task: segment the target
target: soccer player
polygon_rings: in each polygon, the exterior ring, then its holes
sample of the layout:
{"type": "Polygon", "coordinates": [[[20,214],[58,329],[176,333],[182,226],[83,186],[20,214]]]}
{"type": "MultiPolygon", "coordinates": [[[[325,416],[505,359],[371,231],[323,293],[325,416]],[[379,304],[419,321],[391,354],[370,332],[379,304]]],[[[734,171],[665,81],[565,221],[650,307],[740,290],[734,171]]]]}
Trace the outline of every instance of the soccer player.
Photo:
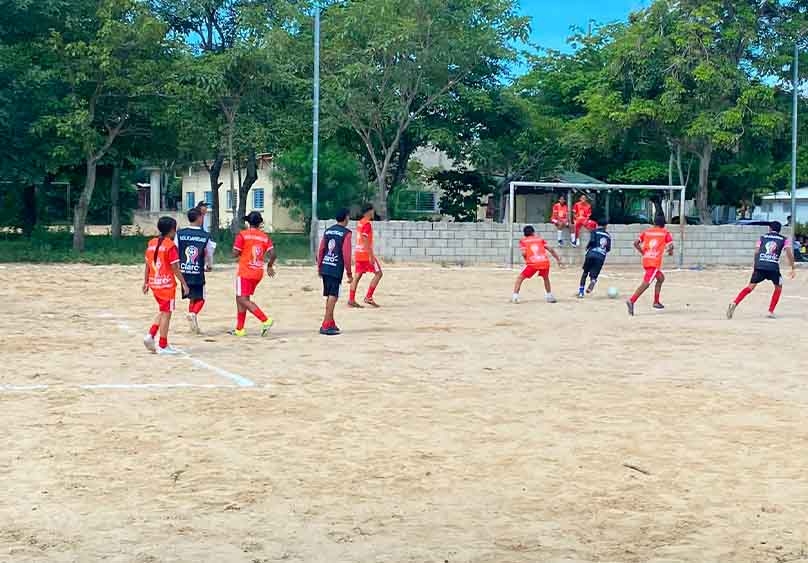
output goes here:
{"type": "Polygon", "coordinates": [[[349,209],[341,209],[336,216],[336,224],[326,229],[320,243],[317,257],[318,272],[323,282],[323,294],[326,299],[324,319],[320,329],[320,334],[330,336],[340,334],[340,330],[337,326],[334,319],[334,310],[339,297],[340,290],[343,274],[347,272],[347,277],[349,284],[353,281],[351,269],[352,254],[351,232],[347,227],[349,216],[349,209]]]}
{"type": "Polygon", "coordinates": [[[173,309],[174,311],[177,279],[186,293],[189,289],[179,267],[179,256],[173,239],[176,233],[177,222],[171,217],[161,217],[157,225],[160,236],[150,240],[145,253],[145,263],[144,280],[142,289],[144,294],[148,293],[150,289],[158,305],[158,313],[148,333],[144,338],[144,346],[150,351],[163,355],[174,355],[180,352],[168,345],[168,333],[173,309]],[[159,346],[155,347],[155,338],[159,331],[159,346]]]}
{"type": "Polygon", "coordinates": [[[240,232],[236,237],[233,248],[233,256],[239,258],[238,272],[236,280],[237,323],[235,330],[231,334],[238,337],[246,336],[245,324],[247,311],[253,314],[261,323],[261,335],[266,336],[274,322],[250,299],[263,277],[265,260],[267,275],[271,278],[276,275],[273,267],[276,260],[273,243],[267,234],[260,229],[263,219],[259,212],[253,211],[242,219],[249,225],[247,229],[240,232]]]}
{"type": "Polygon", "coordinates": [[[371,281],[364,300],[365,304],[375,308],[379,307],[374,298],[374,293],[383,275],[380,263],[375,255],[373,247],[373,232],[371,223],[375,214],[374,205],[368,204],[362,208],[362,216],[357,226],[357,239],[354,251],[354,255],[356,263],[355,275],[351,284],[348,305],[349,307],[362,308],[356,301],[356,294],[360,280],[365,273],[373,273],[374,277],[371,281]]]}
{"type": "Polygon", "coordinates": [[[566,200],[566,196],[562,195],[558,198],[558,202],[553,205],[552,210],[551,222],[556,226],[557,232],[557,239],[559,246],[563,246],[563,241],[562,230],[569,227],[569,212],[566,200]]]}
{"type": "Polygon", "coordinates": [[[589,204],[587,196],[582,194],[580,197],[578,202],[574,204],[573,208],[574,226],[574,233],[571,237],[573,246],[579,246],[580,242],[579,242],[581,227],[590,227],[590,220],[592,213],[591,205],[589,204]]]}
{"type": "Polygon", "coordinates": [[[612,237],[607,231],[608,222],[604,219],[597,221],[597,226],[591,233],[583,266],[583,273],[580,280],[578,298],[584,298],[584,290],[588,294],[592,293],[597,283],[599,275],[604,264],[608,253],[610,252],[612,243],[612,237]],[[590,278],[589,286],[585,289],[586,278],[590,278]]]}
{"type": "Polygon", "coordinates": [[[769,309],[769,317],[774,318],[774,312],[782,292],[782,278],[779,265],[780,258],[784,250],[791,268],[789,276],[792,280],[796,276],[795,263],[793,250],[787,239],[780,233],[782,224],[776,221],[770,224],[770,231],[766,234],[761,236],[756,247],[753,272],[749,284],[739,292],[736,298],[729,306],[727,312],[727,318],[732,319],[737,306],[753,291],[760,282],[768,280],[774,284],[774,291],[771,298],[769,309]]]}
{"type": "Polygon", "coordinates": [[[648,288],[651,282],[655,280],[655,287],[653,308],[658,309],[665,309],[660,300],[661,289],[666,277],[662,271],[663,256],[665,251],[672,256],[674,251],[674,245],[672,235],[666,228],[665,216],[660,214],[655,217],[655,226],[641,233],[633,245],[642,256],[642,265],[645,271],[645,275],[643,281],[632,296],[626,303],[629,315],[634,316],[634,306],[638,299],[648,288]]]}
{"type": "Polygon", "coordinates": [[[512,299],[512,303],[520,303],[519,294],[523,280],[533,278],[537,273],[543,278],[545,290],[545,300],[549,303],[556,303],[557,299],[553,296],[549,277],[550,263],[547,253],[552,255],[561,268],[562,263],[560,258],[553,248],[547,246],[546,241],[535,233],[535,229],[529,225],[524,227],[523,232],[524,236],[519,243],[526,265],[515,281],[512,299]]]}
{"type": "Polygon", "coordinates": [[[200,334],[200,328],[198,322],[198,316],[205,303],[205,272],[212,271],[213,257],[216,245],[211,239],[210,235],[202,228],[204,217],[198,208],[194,208],[188,211],[187,216],[190,225],[178,231],[174,242],[178,247],[180,258],[180,269],[189,287],[189,293],[183,293],[183,299],[189,299],[189,305],[187,317],[192,333],[200,334]]]}

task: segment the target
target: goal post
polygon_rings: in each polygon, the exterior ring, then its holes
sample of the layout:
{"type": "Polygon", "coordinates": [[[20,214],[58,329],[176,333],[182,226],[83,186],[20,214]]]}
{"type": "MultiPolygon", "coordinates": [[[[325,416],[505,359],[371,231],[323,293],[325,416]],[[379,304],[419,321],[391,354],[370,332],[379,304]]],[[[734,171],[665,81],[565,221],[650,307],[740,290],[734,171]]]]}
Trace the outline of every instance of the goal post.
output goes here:
{"type": "Polygon", "coordinates": [[[600,192],[605,192],[608,200],[612,191],[647,191],[668,192],[671,196],[678,191],[680,205],[679,210],[680,224],[679,245],[679,255],[678,266],[683,269],[684,264],[684,242],[686,226],[685,200],[686,188],[680,185],[645,185],[623,184],[580,183],[534,182],[513,181],[509,183],[508,217],[507,224],[509,235],[509,265],[512,270],[514,266],[514,236],[513,227],[515,220],[515,197],[517,188],[532,188],[551,191],[562,190],[567,191],[570,195],[573,191],[600,192]]]}

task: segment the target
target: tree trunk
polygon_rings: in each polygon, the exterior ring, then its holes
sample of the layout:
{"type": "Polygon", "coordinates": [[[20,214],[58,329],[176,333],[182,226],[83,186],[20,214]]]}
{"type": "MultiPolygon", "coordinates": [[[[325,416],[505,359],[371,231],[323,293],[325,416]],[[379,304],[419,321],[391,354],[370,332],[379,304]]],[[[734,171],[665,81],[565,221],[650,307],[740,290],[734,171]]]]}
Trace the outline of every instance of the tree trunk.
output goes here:
{"type": "Polygon", "coordinates": [[[120,212],[120,187],[121,165],[118,161],[113,164],[110,195],[111,205],[111,234],[112,238],[116,239],[120,238],[122,234],[120,212]]]}
{"type": "Polygon", "coordinates": [[[22,210],[22,225],[23,235],[27,238],[31,237],[37,222],[37,189],[35,184],[30,184],[23,187],[22,210]]]}
{"type": "Polygon", "coordinates": [[[240,183],[238,197],[238,206],[237,213],[238,225],[241,225],[241,218],[246,215],[247,199],[250,190],[258,179],[256,153],[251,151],[248,158],[246,166],[246,174],[242,183],[240,183]]]}
{"type": "MultiPolygon", "coordinates": [[[[228,120],[228,148],[229,170],[229,193],[232,193],[235,197],[235,185],[234,181],[235,165],[233,144],[234,130],[234,117],[228,120]]],[[[238,219],[236,211],[237,211],[237,204],[234,200],[231,212],[232,210],[233,216],[230,225],[230,229],[233,234],[237,234],[240,229],[241,222],[238,219]]]]}
{"type": "Polygon", "coordinates": [[[713,149],[711,141],[706,141],[699,158],[699,182],[696,203],[697,208],[702,224],[707,225],[712,224],[708,202],[709,190],[709,174],[713,149]]]}
{"type": "Polygon", "coordinates": [[[224,160],[223,154],[217,154],[216,158],[208,169],[209,173],[210,183],[213,201],[208,203],[213,206],[211,212],[212,216],[210,229],[212,238],[217,239],[219,232],[219,189],[222,184],[219,179],[224,160]]]}
{"type": "Polygon", "coordinates": [[[377,175],[377,189],[376,200],[374,203],[375,212],[378,217],[383,220],[388,220],[388,190],[386,182],[386,167],[382,173],[377,175]]]}
{"type": "Polygon", "coordinates": [[[89,206],[96,183],[97,171],[97,161],[94,157],[90,156],[86,158],[86,169],[85,186],[74,209],[73,234],[73,251],[80,252],[84,250],[85,237],[84,233],[89,206]]]}

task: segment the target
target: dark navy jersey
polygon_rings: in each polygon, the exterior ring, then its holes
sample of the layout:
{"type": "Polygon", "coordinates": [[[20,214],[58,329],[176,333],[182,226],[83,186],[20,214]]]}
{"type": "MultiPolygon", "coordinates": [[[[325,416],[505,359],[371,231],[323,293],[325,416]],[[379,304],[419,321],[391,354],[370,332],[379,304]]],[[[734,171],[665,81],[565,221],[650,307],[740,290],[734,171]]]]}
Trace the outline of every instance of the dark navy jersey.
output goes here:
{"type": "Polygon", "coordinates": [[[180,269],[186,281],[190,285],[203,285],[205,281],[206,250],[211,239],[209,234],[201,228],[188,227],[179,230],[176,237],[180,260],[180,269]]]}
{"type": "Polygon", "coordinates": [[[755,263],[754,268],[760,270],[775,271],[779,271],[779,261],[783,251],[787,243],[787,238],[779,233],[770,232],[760,237],[755,254],[755,263]]]}
{"type": "Polygon", "coordinates": [[[591,232],[589,243],[587,245],[587,249],[586,258],[605,260],[608,253],[610,252],[612,243],[612,237],[603,227],[599,227],[591,232]]]}
{"type": "Polygon", "coordinates": [[[327,276],[341,280],[346,269],[346,264],[350,274],[351,248],[351,231],[345,227],[335,224],[325,230],[318,254],[319,269],[321,276],[327,276]]]}

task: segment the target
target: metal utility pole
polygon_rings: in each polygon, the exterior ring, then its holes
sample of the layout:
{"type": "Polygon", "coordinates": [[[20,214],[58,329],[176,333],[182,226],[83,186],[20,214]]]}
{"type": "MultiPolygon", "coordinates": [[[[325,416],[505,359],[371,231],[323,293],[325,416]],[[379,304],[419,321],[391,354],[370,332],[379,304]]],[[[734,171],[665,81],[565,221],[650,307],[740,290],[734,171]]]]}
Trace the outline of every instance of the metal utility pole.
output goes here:
{"type": "Polygon", "coordinates": [[[316,261],[318,226],[318,215],[317,211],[318,201],[318,171],[319,149],[319,114],[320,92],[320,8],[319,3],[315,3],[314,28],[314,66],[313,89],[313,144],[312,167],[312,187],[311,240],[311,252],[312,256],[316,261]]]}
{"type": "Polygon", "coordinates": [[[797,175],[798,137],[798,107],[799,73],[799,39],[795,43],[793,70],[793,95],[792,118],[792,151],[791,174],[791,219],[792,235],[796,234],[797,217],[796,208],[797,175]]]}

